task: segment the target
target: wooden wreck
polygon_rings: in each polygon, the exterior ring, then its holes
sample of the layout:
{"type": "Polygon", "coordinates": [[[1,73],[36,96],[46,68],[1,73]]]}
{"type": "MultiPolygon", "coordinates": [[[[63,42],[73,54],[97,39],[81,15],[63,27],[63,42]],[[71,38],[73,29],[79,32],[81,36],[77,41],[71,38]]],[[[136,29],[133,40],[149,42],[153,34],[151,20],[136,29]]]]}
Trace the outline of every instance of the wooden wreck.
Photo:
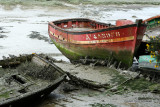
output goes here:
{"type": "Polygon", "coordinates": [[[49,94],[61,84],[65,78],[66,74],[58,67],[55,65],[50,63],[44,58],[38,55],[33,54],[35,55],[26,55],[18,57],[11,58],[3,60],[0,60],[0,107],[15,107],[20,106],[20,107],[28,105],[28,103],[33,103],[43,98],[49,94]]]}

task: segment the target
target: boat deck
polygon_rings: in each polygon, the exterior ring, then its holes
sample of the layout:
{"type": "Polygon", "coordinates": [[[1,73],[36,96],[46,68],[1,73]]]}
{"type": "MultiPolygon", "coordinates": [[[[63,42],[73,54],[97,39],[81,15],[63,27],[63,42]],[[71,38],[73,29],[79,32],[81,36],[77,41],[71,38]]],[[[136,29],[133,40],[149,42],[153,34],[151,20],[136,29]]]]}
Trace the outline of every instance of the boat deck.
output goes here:
{"type": "Polygon", "coordinates": [[[109,28],[111,25],[112,24],[108,24],[94,21],[94,20],[87,19],[77,18],[78,19],[74,19],[60,20],[52,22],[50,22],[50,24],[56,27],[58,27],[68,31],[76,31],[74,32],[78,31],[82,31],[80,32],[92,30],[99,29],[109,28]]]}
{"type": "MultiPolygon", "coordinates": [[[[43,80],[43,81],[40,79],[31,78],[28,76],[21,75],[16,72],[12,70],[10,71],[12,72],[9,72],[0,78],[0,104],[0,106],[2,102],[3,104],[3,101],[7,101],[7,99],[15,99],[16,97],[20,97],[22,95],[28,95],[37,91],[42,88],[47,87],[50,83],[51,85],[51,82],[46,80],[43,80]]],[[[2,70],[1,72],[3,72],[2,70]]]]}

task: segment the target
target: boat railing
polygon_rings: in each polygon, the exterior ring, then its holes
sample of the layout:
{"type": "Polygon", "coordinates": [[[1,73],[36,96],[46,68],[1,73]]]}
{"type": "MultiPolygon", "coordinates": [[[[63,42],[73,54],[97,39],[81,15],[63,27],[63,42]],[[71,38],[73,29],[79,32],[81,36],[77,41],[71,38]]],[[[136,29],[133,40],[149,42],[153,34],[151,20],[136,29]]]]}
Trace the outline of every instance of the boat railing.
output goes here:
{"type": "Polygon", "coordinates": [[[64,22],[60,23],[53,22],[53,24],[60,28],[65,29],[80,28],[86,28],[97,29],[101,29],[108,28],[112,25],[111,24],[101,23],[102,22],[88,21],[77,21],[73,20],[73,21],[64,22]]]}

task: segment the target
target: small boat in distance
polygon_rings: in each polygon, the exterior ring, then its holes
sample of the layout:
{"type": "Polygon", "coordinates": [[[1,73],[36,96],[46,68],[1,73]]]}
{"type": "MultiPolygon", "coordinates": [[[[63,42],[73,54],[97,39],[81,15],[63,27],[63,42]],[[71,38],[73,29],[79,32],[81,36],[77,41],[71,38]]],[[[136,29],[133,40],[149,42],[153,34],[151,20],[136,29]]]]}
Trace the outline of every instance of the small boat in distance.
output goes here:
{"type": "Polygon", "coordinates": [[[48,32],[51,39],[59,50],[71,61],[78,61],[78,60],[87,58],[92,59],[92,58],[97,59],[106,60],[111,59],[118,64],[119,64],[120,62],[122,67],[129,68],[132,64],[134,55],[138,49],[139,46],[142,40],[144,33],[146,29],[146,24],[142,23],[142,20],[136,20],[136,22],[135,23],[129,20],[117,20],[115,25],[108,24],[99,22],[93,20],[82,18],[75,18],[73,19],[67,19],[49,22],[48,27],[48,32]]]}

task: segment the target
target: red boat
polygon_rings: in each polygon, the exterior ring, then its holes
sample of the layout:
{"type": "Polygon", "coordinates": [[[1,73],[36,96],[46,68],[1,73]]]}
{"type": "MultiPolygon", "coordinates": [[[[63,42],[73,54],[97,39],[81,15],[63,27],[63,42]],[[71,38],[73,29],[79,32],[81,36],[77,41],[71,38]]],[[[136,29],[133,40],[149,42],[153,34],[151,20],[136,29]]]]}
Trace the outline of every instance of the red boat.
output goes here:
{"type": "Polygon", "coordinates": [[[132,65],[133,57],[137,50],[140,44],[144,34],[146,27],[146,25],[142,23],[142,20],[136,20],[136,23],[131,22],[133,21],[127,20],[117,20],[115,25],[108,24],[99,22],[93,20],[82,18],[76,18],[74,19],[68,19],[49,22],[48,27],[49,36],[56,46],[62,53],[63,54],[72,61],[76,61],[82,58],[86,58],[86,56],[89,58],[101,59],[102,60],[112,59],[118,63],[121,63],[121,66],[128,68],[132,65]]]}

